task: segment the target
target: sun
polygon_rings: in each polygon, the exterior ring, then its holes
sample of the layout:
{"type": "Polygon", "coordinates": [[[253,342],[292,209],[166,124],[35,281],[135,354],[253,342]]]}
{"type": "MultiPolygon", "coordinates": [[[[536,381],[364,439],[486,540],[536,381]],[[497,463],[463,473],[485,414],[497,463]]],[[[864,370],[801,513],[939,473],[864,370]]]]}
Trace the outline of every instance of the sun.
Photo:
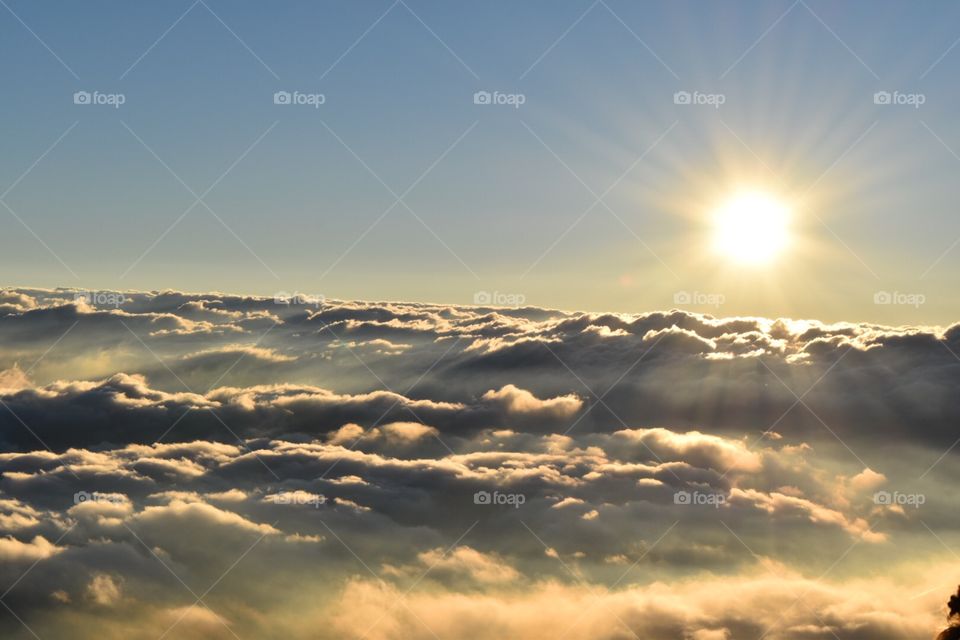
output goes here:
{"type": "Polygon", "coordinates": [[[716,251],[733,262],[746,265],[756,265],[767,264],[780,255],[788,243],[790,214],[789,207],[776,197],[760,191],[739,192],[713,212],[714,235],[713,240],[716,251]]]}

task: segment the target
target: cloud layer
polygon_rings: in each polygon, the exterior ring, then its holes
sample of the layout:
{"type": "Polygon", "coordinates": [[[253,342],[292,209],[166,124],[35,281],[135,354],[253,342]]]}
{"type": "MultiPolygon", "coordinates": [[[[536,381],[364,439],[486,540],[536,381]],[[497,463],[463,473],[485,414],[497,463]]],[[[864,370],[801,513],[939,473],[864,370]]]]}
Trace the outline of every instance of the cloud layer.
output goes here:
{"type": "Polygon", "coordinates": [[[717,318],[677,311],[631,316],[392,303],[279,304],[271,298],[165,292],[101,295],[65,290],[16,289],[0,292],[0,569],[4,637],[164,637],[569,638],[914,638],[932,635],[955,577],[954,451],[960,417],[960,328],[900,327],[758,318],[717,318]]]}

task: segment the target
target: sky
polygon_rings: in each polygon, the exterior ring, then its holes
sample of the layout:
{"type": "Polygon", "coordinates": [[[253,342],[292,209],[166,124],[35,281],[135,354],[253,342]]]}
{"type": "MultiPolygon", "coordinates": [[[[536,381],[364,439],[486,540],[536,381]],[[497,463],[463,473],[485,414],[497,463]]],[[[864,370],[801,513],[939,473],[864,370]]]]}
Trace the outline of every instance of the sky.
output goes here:
{"type": "MultiPolygon", "coordinates": [[[[339,299],[412,300],[470,304],[478,292],[503,292],[549,308],[634,312],[670,307],[681,291],[722,297],[721,313],[947,325],[957,312],[952,290],[960,229],[952,214],[960,138],[952,108],[957,99],[956,7],[952,3],[800,2],[481,2],[285,2],[268,10],[252,3],[34,3],[11,0],[3,7],[0,69],[8,87],[0,112],[8,127],[0,169],[3,271],[7,285],[140,290],[169,288],[263,294],[297,290],[339,299]],[[793,205],[791,249],[763,268],[733,269],[710,251],[707,219],[719,202],[742,187],[773,192],[793,205]],[[722,104],[674,104],[675,92],[722,95],[722,104]],[[878,291],[923,297],[923,304],[874,304],[878,291]],[[323,97],[304,104],[274,104],[277,91],[323,97]],[[74,104],[77,91],[106,94],[107,104],[74,104]],[[474,104],[477,91],[505,93],[504,104],[474,104]],[[878,91],[899,92],[907,104],[874,104],[878,91]]],[[[690,305],[696,311],[718,310],[709,303],[690,305]]]]}
{"type": "Polygon", "coordinates": [[[960,621],[960,523],[957,508],[960,341],[955,277],[960,259],[960,223],[953,214],[960,154],[957,119],[960,5],[943,2],[627,2],[622,0],[439,2],[408,0],[262,3],[214,0],[153,3],[0,1],[0,119],[5,123],[0,166],[0,635],[15,640],[329,640],[742,640],[918,640],[960,621]]]}

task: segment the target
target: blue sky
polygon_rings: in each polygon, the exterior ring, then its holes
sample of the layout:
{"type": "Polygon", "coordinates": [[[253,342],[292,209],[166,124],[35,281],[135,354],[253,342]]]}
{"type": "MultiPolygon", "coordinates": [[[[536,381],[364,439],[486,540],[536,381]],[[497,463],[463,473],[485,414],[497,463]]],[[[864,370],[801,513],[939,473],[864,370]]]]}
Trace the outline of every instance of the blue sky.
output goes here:
{"type": "Polygon", "coordinates": [[[477,290],[517,293],[534,305],[595,310],[640,311],[673,306],[677,291],[721,293],[723,308],[693,307],[699,311],[942,324],[957,316],[954,281],[960,250],[947,252],[960,233],[954,210],[960,134],[955,122],[958,7],[950,3],[702,2],[285,2],[45,3],[6,0],[0,11],[0,70],[6,86],[0,112],[6,124],[0,178],[0,263],[7,284],[101,288],[217,290],[260,293],[295,290],[345,298],[471,302],[477,290]],[[743,184],[805,199],[793,218],[797,249],[769,268],[733,271],[708,253],[704,239],[705,211],[743,184]],[[877,90],[924,95],[921,107],[874,104],[877,90]],[[76,90],[124,95],[123,106],[73,104],[76,90]],[[273,104],[276,91],[324,94],[323,106],[273,104]],[[724,95],[723,106],[673,104],[677,90],[724,95]],[[522,106],[474,104],[473,93],[485,91],[524,95],[522,106]],[[924,295],[923,305],[874,305],[879,290],[924,295]]]}

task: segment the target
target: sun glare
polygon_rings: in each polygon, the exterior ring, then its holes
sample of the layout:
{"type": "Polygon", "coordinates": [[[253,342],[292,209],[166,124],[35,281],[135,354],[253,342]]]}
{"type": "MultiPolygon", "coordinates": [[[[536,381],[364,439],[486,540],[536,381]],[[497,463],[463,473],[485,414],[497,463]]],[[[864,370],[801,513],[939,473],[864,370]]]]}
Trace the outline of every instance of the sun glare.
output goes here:
{"type": "Polygon", "coordinates": [[[782,202],[770,195],[762,192],[746,192],[735,195],[713,213],[714,235],[714,247],[720,254],[737,263],[749,265],[765,264],[771,262],[782,252],[788,241],[789,208],[782,202]]]}

